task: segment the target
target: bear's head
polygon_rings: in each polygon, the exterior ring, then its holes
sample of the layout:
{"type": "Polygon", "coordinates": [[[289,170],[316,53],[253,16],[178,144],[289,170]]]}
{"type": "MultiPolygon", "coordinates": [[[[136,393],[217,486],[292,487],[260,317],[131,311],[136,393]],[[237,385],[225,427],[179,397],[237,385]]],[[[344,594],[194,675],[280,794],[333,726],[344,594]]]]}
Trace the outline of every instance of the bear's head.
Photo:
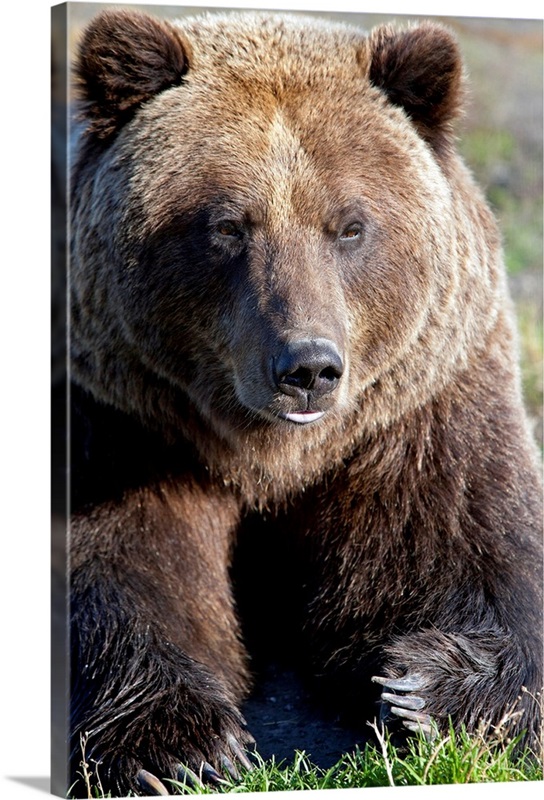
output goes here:
{"type": "Polygon", "coordinates": [[[100,14],[82,37],[78,63],[81,133],[73,175],[71,368],[75,379],[96,396],[171,434],[210,436],[262,458],[264,442],[280,463],[286,447],[298,448],[297,470],[308,452],[336,440],[353,441],[353,431],[387,424],[438,393],[484,343],[499,310],[500,258],[495,224],[455,151],[452,125],[461,110],[463,72],[457,46],[449,31],[431,22],[399,31],[383,25],[368,36],[347,26],[279,15],[239,14],[187,19],[173,24],[123,10],[100,14]]]}

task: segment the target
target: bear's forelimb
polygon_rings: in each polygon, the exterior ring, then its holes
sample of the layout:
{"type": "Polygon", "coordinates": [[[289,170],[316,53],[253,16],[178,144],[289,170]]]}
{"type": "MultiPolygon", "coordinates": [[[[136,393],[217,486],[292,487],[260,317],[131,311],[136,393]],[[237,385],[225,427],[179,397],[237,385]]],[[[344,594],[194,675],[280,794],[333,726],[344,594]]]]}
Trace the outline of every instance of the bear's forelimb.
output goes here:
{"type": "Polygon", "coordinates": [[[386,648],[387,657],[386,669],[392,676],[388,678],[374,677],[373,681],[385,687],[381,696],[382,712],[400,719],[406,728],[431,733],[433,722],[441,729],[451,723],[457,731],[463,726],[475,731],[483,724],[489,732],[504,727],[509,738],[520,736],[526,744],[535,745],[540,731],[540,715],[536,695],[542,683],[540,664],[533,660],[513,634],[495,627],[490,629],[459,632],[447,632],[430,629],[400,636],[386,648]]]}
{"type": "MultiPolygon", "coordinates": [[[[189,770],[206,783],[217,783],[223,773],[232,776],[237,764],[245,768],[249,763],[243,749],[254,741],[245,729],[245,724],[228,691],[207,668],[187,656],[171,642],[163,639],[152,629],[139,630],[134,622],[123,634],[118,629],[114,636],[102,636],[102,643],[95,641],[96,651],[92,653],[85,643],[76,649],[72,695],[72,774],[78,776],[83,758],[104,790],[123,795],[130,791],[160,794],[165,780],[179,780],[180,771],[189,770]],[[120,663],[126,664],[122,672],[115,666],[120,663]]],[[[76,797],[87,789],[79,780],[74,789],[76,797]]]]}
{"type": "Polygon", "coordinates": [[[71,758],[76,793],[86,791],[79,777],[82,759],[90,766],[103,789],[117,793],[162,791],[165,779],[177,780],[181,765],[209,783],[249,765],[243,748],[252,742],[237,706],[247,689],[248,676],[228,579],[228,555],[232,519],[236,517],[236,505],[201,492],[193,479],[178,485],[176,493],[166,479],[155,487],[125,492],[121,501],[111,501],[73,516],[70,602],[72,631],[71,758]],[[191,574],[190,588],[185,578],[191,574]]]}

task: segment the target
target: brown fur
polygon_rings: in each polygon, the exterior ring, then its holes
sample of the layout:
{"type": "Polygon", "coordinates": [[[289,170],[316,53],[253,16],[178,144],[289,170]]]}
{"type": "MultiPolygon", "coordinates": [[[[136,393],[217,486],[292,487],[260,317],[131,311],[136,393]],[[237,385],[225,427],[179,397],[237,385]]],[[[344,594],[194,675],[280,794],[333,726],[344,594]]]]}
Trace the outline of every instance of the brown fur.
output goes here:
{"type": "MultiPolygon", "coordinates": [[[[458,49],[449,31],[429,23],[400,32],[384,26],[367,36],[349,27],[280,16],[234,15],[185,20],[176,27],[127,12],[108,12],[98,16],[83,39],[78,69],[84,125],[73,177],[71,266],[74,516],[73,522],[74,736],[90,730],[90,750],[103,764],[103,781],[115,791],[131,787],[140,768],[171,776],[180,760],[195,766],[204,758],[219,767],[229,733],[245,741],[237,706],[248,689],[248,669],[229,579],[238,534],[250,514],[262,513],[270,529],[281,523],[300,554],[300,613],[311,673],[327,681],[340,702],[371,716],[372,674],[424,676],[426,709],[440,723],[476,725],[482,715],[496,721],[525,685],[535,693],[541,686],[540,603],[540,490],[535,455],[522,409],[513,329],[496,224],[456,151],[451,127],[461,108],[463,78],[458,49]],[[321,392],[299,369],[282,385],[275,371],[301,340],[333,361],[319,374],[321,392]],[[307,400],[324,417],[307,425],[285,421],[307,400]],[[143,682],[134,702],[125,678],[137,669],[143,682]]],[[[522,722],[535,741],[538,717],[526,699],[522,722]]]]}

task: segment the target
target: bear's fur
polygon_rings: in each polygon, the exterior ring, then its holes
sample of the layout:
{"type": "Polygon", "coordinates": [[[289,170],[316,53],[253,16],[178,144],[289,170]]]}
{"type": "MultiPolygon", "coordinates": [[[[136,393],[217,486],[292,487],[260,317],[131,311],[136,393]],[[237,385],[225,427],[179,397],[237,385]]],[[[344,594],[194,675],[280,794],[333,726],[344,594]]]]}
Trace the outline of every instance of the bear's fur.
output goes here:
{"type": "MultiPolygon", "coordinates": [[[[73,167],[70,284],[72,506],[71,510],[72,750],[74,780],[81,766],[80,736],[85,735],[87,760],[112,793],[157,789],[184,764],[212,779],[240,759],[249,741],[239,709],[250,688],[250,670],[231,577],[243,531],[288,548],[289,570],[274,581],[279,594],[288,595],[287,574],[295,578],[289,618],[297,621],[302,666],[339,708],[348,707],[361,725],[377,716],[405,728],[493,723],[514,707],[521,713],[512,731],[525,730],[534,745],[540,725],[534,696],[541,687],[541,498],[538,463],[522,408],[513,328],[496,223],[455,150],[453,127],[463,103],[463,70],[457,46],[449,31],[431,22],[399,31],[384,25],[367,35],[349,26],[279,15],[214,15],[171,24],[125,10],[98,14],[83,36],[77,66],[81,135],[73,167]]],[[[269,565],[266,557],[249,567],[256,582],[269,565]]]]}

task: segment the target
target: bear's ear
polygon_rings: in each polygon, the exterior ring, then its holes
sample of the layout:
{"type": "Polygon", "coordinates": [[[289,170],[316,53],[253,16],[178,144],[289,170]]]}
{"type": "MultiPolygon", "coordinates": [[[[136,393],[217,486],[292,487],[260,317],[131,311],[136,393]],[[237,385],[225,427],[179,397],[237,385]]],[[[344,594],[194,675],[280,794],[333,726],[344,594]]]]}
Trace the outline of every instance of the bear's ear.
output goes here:
{"type": "Polygon", "coordinates": [[[372,31],[369,38],[370,52],[369,78],[372,84],[383,90],[393,104],[402,107],[419,130],[420,134],[436,151],[440,151],[450,143],[452,134],[452,121],[459,115],[462,104],[463,66],[458,46],[452,34],[440,25],[429,23],[424,23],[400,32],[389,25],[380,26],[372,31]]]}
{"type": "Polygon", "coordinates": [[[76,85],[81,101],[83,115],[89,123],[88,130],[102,139],[106,139],[118,131],[134,114],[138,107],[166,88],[179,84],[188,68],[189,59],[188,48],[173,25],[144,14],[124,10],[104,11],[94,19],[86,30],[81,41],[76,66],[76,85]]]}

